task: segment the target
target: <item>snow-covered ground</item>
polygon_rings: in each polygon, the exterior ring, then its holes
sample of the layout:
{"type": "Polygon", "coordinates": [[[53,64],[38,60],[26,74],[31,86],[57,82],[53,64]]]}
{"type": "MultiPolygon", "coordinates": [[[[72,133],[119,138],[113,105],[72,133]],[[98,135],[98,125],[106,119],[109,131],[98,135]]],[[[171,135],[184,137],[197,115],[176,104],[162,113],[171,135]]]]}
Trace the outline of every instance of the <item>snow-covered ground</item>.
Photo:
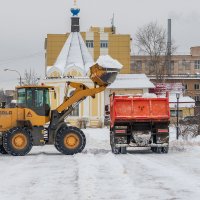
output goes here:
{"type": "Polygon", "coordinates": [[[87,138],[87,144],[85,150],[80,154],[72,156],[66,156],[59,153],[55,150],[53,146],[34,147],[29,155],[22,157],[15,157],[0,155],[0,169],[1,173],[0,180],[0,200],[96,200],[108,200],[112,199],[119,200],[173,200],[177,199],[184,200],[200,200],[200,138],[186,142],[182,141],[176,142],[173,129],[172,129],[170,150],[168,154],[155,154],[147,150],[130,152],[126,155],[113,155],[110,150],[109,141],[109,131],[106,129],[89,129],[83,130],[87,138]]]}

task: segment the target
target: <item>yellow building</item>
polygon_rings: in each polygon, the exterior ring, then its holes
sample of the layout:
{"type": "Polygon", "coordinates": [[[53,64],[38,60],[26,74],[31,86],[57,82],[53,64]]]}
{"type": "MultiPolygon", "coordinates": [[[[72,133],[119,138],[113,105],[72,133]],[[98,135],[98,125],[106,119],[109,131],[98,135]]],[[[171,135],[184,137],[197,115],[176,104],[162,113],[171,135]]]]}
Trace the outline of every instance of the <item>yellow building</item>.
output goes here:
{"type": "MultiPolygon", "coordinates": [[[[57,102],[53,102],[53,108],[57,107],[63,100],[66,90],[65,86],[67,81],[78,82],[86,84],[89,87],[94,87],[93,83],[88,76],[89,67],[93,65],[101,55],[109,55],[114,59],[118,60],[123,66],[121,70],[121,76],[117,78],[117,83],[106,90],[106,91],[96,95],[96,98],[89,97],[76,107],[71,116],[66,119],[73,125],[78,126],[80,121],[84,119],[84,120],[88,121],[88,126],[93,127],[100,127],[103,125],[105,116],[105,105],[109,104],[109,93],[114,91],[120,94],[125,91],[130,94],[133,93],[135,94],[147,92],[149,88],[154,86],[145,75],[140,75],[128,76],[130,73],[130,35],[126,34],[125,35],[117,34],[113,22],[111,27],[103,28],[95,27],[91,27],[88,32],[80,32],[79,19],[78,14],[81,10],[77,8],[73,8],[71,11],[73,15],[71,18],[71,32],[64,34],[48,34],[45,40],[45,44],[46,78],[43,82],[47,85],[51,85],[55,86],[57,95],[57,102]],[[146,83],[143,88],[138,83],[139,79],[141,83],[146,83]]],[[[74,89],[70,88],[68,90],[68,94],[72,93],[74,89]]]]}
{"type": "MultiPolygon", "coordinates": [[[[103,28],[95,27],[91,27],[89,31],[87,32],[82,32],[80,33],[90,53],[94,60],[95,62],[99,57],[101,55],[109,55],[113,58],[119,61],[123,66],[123,67],[120,73],[125,74],[129,74],[130,72],[130,35],[119,34],[115,34],[112,27],[103,28]]],[[[45,40],[45,45],[46,55],[45,53],[46,68],[53,66],[70,34],[71,33],[67,33],[65,34],[48,34],[46,39],[45,40]]],[[[76,77],[76,74],[72,74],[75,75],[76,77]]]]}

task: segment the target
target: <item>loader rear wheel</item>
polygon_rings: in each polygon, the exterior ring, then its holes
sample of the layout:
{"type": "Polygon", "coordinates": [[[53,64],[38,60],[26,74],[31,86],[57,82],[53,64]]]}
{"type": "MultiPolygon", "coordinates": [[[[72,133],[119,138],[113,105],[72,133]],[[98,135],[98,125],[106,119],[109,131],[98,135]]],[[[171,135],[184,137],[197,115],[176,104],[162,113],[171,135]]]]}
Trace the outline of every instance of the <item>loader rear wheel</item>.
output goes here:
{"type": "Polygon", "coordinates": [[[55,142],[55,146],[58,151],[66,155],[71,155],[82,152],[86,144],[86,139],[84,133],[79,129],[75,127],[70,127],[64,126],[59,129],[56,135],[55,142]]]}
{"type": "Polygon", "coordinates": [[[3,145],[5,149],[10,155],[17,156],[23,156],[29,153],[32,148],[33,144],[33,142],[31,134],[29,130],[25,128],[22,128],[18,127],[10,130],[4,135],[3,140],[3,145]]]}
{"type": "Polygon", "coordinates": [[[2,146],[4,145],[0,145],[0,153],[3,154],[7,154],[7,153],[4,147],[2,146]]]}

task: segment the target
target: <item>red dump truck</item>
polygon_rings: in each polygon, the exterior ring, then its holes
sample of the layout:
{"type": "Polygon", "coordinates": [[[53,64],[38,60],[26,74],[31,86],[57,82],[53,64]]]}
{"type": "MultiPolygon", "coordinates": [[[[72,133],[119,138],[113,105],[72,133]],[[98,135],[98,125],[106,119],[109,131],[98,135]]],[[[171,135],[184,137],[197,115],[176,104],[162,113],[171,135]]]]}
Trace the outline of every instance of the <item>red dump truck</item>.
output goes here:
{"type": "Polygon", "coordinates": [[[162,153],[168,153],[169,137],[169,127],[170,118],[169,99],[167,94],[165,98],[147,98],[132,96],[118,96],[113,93],[110,97],[110,143],[112,150],[113,154],[125,154],[128,147],[150,147],[153,152],[162,153]]]}

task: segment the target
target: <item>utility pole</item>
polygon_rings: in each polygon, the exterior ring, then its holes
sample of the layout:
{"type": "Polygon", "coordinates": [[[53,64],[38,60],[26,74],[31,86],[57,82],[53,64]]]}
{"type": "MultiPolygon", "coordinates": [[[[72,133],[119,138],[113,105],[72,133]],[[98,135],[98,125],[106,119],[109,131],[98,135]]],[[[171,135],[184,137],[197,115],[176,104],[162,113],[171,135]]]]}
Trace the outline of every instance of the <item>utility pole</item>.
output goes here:
{"type": "Polygon", "coordinates": [[[171,74],[171,44],[172,46],[171,37],[171,19],[168,19],[168,33],[167,48],[167,75],[170,76],[171,74]]]}

